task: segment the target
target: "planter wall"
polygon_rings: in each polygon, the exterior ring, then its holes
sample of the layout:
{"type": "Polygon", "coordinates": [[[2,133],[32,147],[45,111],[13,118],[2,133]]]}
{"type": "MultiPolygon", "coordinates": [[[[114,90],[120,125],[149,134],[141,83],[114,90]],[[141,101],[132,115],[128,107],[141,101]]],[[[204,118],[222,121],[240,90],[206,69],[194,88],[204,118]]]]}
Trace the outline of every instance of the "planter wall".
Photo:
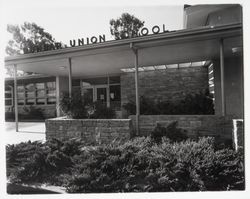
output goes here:
{"type": "Polygon", "coordinates": [[[46,127],[46,139],[57,138],[81,138],[90,143],[99,143],[99,144],[112,142],[114,140],[129,140],[132,135],[132,124],[131,119],[74,119],[56,118],[51,119],[47,119],[45,123],[46,127]]]}

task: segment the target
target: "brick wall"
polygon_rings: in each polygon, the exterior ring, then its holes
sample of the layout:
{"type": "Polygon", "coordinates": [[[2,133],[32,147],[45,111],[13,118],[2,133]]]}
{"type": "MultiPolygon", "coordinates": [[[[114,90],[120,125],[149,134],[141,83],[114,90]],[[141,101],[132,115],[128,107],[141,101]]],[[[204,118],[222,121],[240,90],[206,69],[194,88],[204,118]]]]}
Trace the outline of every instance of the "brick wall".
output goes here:
{"type": "Polygon", "coordinates": [[[129,140],[132,135],[132,126],[131,128],[132,123],[130,119],[71,119],[56,118],[52,119],[49,119],[45,121],[46,129],[46,139],[55,138],[81,138],[90,143],[109,143],[116,139],[121,140],[129,140]]]}
{"type": "MultiPolygon", "coordinates": [[[[191,138],[195,138],[201,136],[210,136],[218,138],[216,139],[228,140],[232,140],[233,128],[233,124],[231,116],[226,117],[211,115],[140,115],[140,135],[148,135],[151,133],[158,123],[165,127],[166,127],[173,122],[178,121],[178,127],[183,129],[187,131],[187,135],[191,138]]],[[[133,126],[135,126],[135,116],[128,116],[132,121],[133,126]]]]}
{"type": "MultiPolygon", "coordinates": [[[[186,94],[196,93],[204,89],[208,88],[208,76],[207,67],[191,67],[187,68],[171,69],[151,71],[139,72],[139,95],[155,100],[157,99],[174,101],[183,99],[186,94]]],[[[123,104],[131,100],[135,101],[135,88],[134,73],[125,73],[121,75],[121,103],[123,104]]]]}

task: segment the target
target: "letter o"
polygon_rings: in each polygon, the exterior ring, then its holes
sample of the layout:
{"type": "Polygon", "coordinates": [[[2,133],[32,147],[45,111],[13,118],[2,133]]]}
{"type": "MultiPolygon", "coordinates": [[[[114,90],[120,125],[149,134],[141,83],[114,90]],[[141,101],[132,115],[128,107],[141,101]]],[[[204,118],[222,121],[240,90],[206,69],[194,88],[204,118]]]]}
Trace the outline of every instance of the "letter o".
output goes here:
{"type": "Polygon", "coordinates": [[[144,36],[148,35],[149,31],[147,28],[142,28],[141,31],[142,36],[144,36]],[[146,31],[146,32],[145,33],[145,31],[146,31]]]}
{"type": "Polygon", "coordinates": [[[91,36],[91,42],[93,43],[97,43],[97,37],[93,36],[92,38],[91,36]]]}
{"type": "Polygon", "coordinates": [[[152,31],[154,34],[158,34],[160,31],[160,27],[156,25],[157,26],[153,26],[152,31]],[[157,31],[154,30],[157,29],[157,31]]]}

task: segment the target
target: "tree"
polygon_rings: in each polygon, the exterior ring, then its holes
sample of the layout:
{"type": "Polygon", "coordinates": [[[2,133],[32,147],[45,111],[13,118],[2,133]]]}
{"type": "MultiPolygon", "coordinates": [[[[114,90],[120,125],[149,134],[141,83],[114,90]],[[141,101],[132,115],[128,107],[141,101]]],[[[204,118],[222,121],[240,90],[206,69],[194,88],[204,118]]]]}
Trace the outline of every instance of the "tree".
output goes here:
{"type": "Polygon", "coordinates": [[[136,37],[137,36],[139,31],[144,25],[144,21],[142,21],[134,16],[135,15],[131,15],[128,13],[123,13],[120,17],[115,20],[116,19],[111,19],[110,22],[110,27],[111,35],[115,37],[116,40],[121,39],[136,37]]]}
{"type": "MultiPolygon", "coordinates": [[[[51,34],[47,32],[41,27],[34,23],[25,22],[23,25],[12,25],[8,24],[7,27],[7,31],[12,34],[12,39],[8,41],[8,43],[5,50],[8,55],[15,55],[32,53],[50,50],[59,49],[67,46],[60,42],[56,42],[56,41],[52,36],[51,34]]],[[[6,74],[9,76],[13,76],[14,73],[13,68],[6,67],[6,74]]],[[[32,74],[34,73],[25,73],[21,71],[18,71],[18,76],[23,76],[32,74]]]]}
{"type": "Polygon", "coordinates": [[[56,41],[52,36],[51,34],[47,32],[41,27],[34,23],[25,22],[22,26],[16,25],[7,25],[7,31],[12,34],[13,38],[13,39],[8,41],[8,44],[6,48],[6,52],[8,55],[12,55],[25,54],[38,52],[57,49],[64,47],[66,46],[61,43],[62,42],[56,42],[56,41]]]}

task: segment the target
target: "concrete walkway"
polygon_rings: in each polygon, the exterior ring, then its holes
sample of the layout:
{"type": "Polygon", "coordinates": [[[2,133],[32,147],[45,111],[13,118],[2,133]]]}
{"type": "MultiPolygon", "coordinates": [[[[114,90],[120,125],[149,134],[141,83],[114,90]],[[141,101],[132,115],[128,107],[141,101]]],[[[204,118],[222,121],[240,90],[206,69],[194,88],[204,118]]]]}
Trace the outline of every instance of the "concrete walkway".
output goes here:
{"type": "Polygon", "coordinates": [[[15,126],[15,122],[5,122],[5,130],[4,134],[5,144],[14,144],[22,142],[31,141],[45,141],[45,123],[43,122],[20,122],[19,125],[19,132],[16,132],[15,126]]]}

